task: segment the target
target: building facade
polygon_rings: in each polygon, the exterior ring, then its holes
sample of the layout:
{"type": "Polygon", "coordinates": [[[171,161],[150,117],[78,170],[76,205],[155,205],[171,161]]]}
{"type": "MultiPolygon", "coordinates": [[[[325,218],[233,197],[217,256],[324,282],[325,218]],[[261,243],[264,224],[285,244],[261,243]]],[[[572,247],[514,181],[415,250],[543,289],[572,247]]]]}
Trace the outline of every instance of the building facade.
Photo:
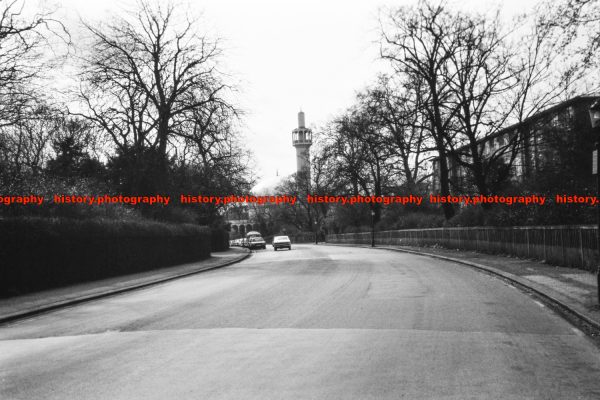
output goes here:
{"type": "MultiPolygon", "coordinates": [[[[541,171],[562,166],[579,172],[582,179],[591,177],[593,147],[597,134],[592,130],[588,109],[600,97],[594,96],[577,96],[533,115],[518,124],[511,125],[478,141],[479,151],[484,160],[490,159],[492,155],[497,156],[497,164],[504,164],[510,168],[509,181],[520,182],[529,178],[535,178],[541,171]]],[[[469,175],[469,170],[455,161],[452,157],[448,157],[449,178],[452,191],[457,192],[468,192],[473,190],[469,175]]],[[[440,183],[439,158],[432,159],[432,170],[431,191],[435,193],[440,191],[440,183]]],[[[457,154],[464,154],[467,163],[469,159],[467,145],[457,149],[457,154]]]]}

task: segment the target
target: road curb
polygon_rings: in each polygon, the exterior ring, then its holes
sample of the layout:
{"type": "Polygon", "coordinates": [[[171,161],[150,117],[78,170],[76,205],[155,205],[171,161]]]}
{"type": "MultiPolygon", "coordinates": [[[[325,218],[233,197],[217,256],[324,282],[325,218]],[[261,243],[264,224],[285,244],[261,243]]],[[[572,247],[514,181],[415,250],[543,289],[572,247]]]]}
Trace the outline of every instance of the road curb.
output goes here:
{"type": "Polygon", "coordinates": [[[252,251],[246,251],[241,255],[232,260],[227,261],[221,264],[214,265],[196,270],[161,278],[138,284],[134,284],[126,287],[110,290],[100,293],[80,297],[58,302],[31,310],[5,315],[0,317],[0,324],[10,323],[21,319],[30,317],[58,309],[115,295],[121,294],[126,292],[140,289],[189,276],[203,272],[228,266],[242,261],[248,258],[252,255],[252,251]]]}
{"type": "Polygon", "coordinates": [[[406,249],[379,246],[373,247],[365,245],[339,244],[331,243],[322,243],[326,245],[352,247],[358,247],[401,252],[430,257],[460,264],[484,271],[502,278],[511,282],[520,287],[532,292],[559,308],[567,311],[577,318],[589,325],[595,329],[600,331],[600,323],[576,310],[564,302],[541,290],[534,287],[523,279],[513,274],[496,269],[496,268],[477,263],[456,258],[450,257],[424,252],[406,249]]]}

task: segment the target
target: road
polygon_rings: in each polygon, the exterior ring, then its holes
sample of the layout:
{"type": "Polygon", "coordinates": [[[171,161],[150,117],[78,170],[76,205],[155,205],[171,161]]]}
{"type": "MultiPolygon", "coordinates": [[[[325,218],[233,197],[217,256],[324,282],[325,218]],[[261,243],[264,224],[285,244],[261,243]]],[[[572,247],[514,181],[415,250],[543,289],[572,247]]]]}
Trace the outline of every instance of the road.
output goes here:
{"type": "Polygon", "coordinates": [[[463,266],[414,255],[378,250],[328,246],[297,245],[292,251],[258,251],[249,259],[233,266],[61,310],[0,327],[0,399],[439,399],[600,399],[600,350],[583,334],[528,295],[495,278],[463,266]]]}

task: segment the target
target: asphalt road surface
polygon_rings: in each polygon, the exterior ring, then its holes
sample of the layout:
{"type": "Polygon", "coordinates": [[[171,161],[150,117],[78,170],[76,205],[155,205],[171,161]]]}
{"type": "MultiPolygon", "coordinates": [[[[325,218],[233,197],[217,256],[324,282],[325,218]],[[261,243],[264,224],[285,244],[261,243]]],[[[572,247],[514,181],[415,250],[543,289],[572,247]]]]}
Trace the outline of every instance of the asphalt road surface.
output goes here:
{"type": "Polygon", "coordinates": [[[0,399],[421,399],[600,399],[600,350],[576,329],[528,295],[495,278],[463,266],[419,256],[378,250],[324,246],[296,245],[292,251],[258,251],[249,259],[233,266],[61,310],[0,327],[0,399]]]}

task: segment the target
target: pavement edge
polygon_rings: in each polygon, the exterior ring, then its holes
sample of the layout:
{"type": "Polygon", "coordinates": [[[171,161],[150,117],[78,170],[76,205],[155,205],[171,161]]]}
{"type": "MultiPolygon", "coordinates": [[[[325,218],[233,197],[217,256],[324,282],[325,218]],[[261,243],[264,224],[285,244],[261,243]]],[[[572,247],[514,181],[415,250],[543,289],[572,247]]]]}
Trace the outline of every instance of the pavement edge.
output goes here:
{"type": "Polygon", "coordinates": [[[197,274],[202,272],[225,267],[243,261],[252,255],[252,251],[246,251],[237,258],[225,262],[196,270],[160,278],[139,284],[135,284],[117,289],[109,290],[99,293],[75,298],[64,301],[53,303],[49,305],[26,311],[0,316],[0,325],[45,313],[51,311],[111,296],[116,295],[135,290],[141,289],[166,282],[197,274]]]}
{"type": "Polygon", "coordinates": [[[554,305],[569,312],[575,317],[588,324],[596,330],[600,331],[600,323],[576,310],[569,305],[562,301],[557,299],[551,295],[540,290],[534,287],[517,276],[497,269],[492,267],[477,263],[456,258],[450,257],[424,252],[406,249],[377,246],[373,247],[364,245],[340,244],[332,243],[322,243],[326,245],[369,248],[383,250],[401,252],[430,257],[464,265],[487,272],[509,281],[520,287],[532,292],[554,305]]]}

